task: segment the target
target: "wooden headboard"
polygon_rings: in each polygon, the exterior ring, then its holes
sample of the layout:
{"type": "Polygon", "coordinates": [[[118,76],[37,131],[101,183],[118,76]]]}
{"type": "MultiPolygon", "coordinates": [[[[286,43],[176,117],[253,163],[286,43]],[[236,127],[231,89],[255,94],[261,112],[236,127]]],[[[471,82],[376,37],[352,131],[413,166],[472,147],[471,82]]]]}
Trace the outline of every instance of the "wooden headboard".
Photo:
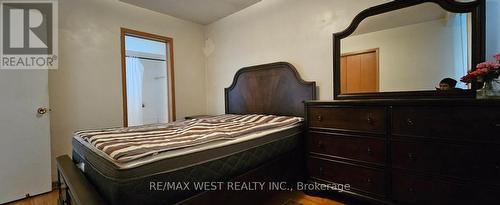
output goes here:
{"type": "Polygon", "coordinates": [[[275,63],[246,67],[238,70],[234,77],[231,87],[225,88],[225,112],[228,114],[267,114],[289,116],[297,116],[304,117],[304,100],[316,100],[315,82],[307,82],[302,79],[294,66],[286,62],[279,62],[275,63]]]}

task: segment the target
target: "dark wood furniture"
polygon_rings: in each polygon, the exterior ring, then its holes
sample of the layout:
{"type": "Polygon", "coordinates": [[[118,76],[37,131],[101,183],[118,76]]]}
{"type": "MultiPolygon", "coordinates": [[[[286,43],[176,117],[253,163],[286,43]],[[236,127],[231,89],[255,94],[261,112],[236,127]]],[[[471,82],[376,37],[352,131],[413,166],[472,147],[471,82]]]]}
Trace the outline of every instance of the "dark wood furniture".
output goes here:
{"type": "Polygon", "coordinates": [[[307,82],[302,79],[294,66],[286,62],[275,63],[253,66],[240,69],[235,75],[234,79],[230,87],[225,89],[225,110],[227,114],[267,114],[287,116],[304,116],[304,99],[316,99],[316,89],[315,82],[307,82]]]}
{"type": "Polygon", "coordinates": [[[462,90],[454,92],[437,92],[434,90],[425,91],[381,92],[351,93],[341,93],[341,40],[351,35],[364,19],[377,15],[413,6],[427,2],[432,2],[438,4],[444,9],[450,12],[457,13],[471,13],[472,34],[471,51],[471,64],[476,65],[485,60],[485,39],[486,35],[485,30],[486,17],[485,6],[485,0],[477,0],[470,2],[460,2],[453,0],[397,0],[369,8],[361,12],[357,15],[346,29],[340,32],[333,34],[333,58],[334,88],[334,99],[338,100],[359,99],[383,99],[404,98],[409,99],[432,98],[475,98],[475,89],[483,84],[472,83],[472,90],[462,90]]]}
{"type": "Polygon", "coordinates": [[[500,193],[500,137],[500,101],[467,99],[457,100],[445,100],[430,99],[426,100],[353,100],[322,102],[312,101],[306,103],[308,132],[307,147],[307,163],[309,180],[313,182],[326,183],[348,183],[353,189],[346,194],[378,203],[387,204],[498,204],[500,193]]]}
{"type": "Polygon", "coordinates": [[[184,119],[186,120],[193,119],[197,119],[209,117],[213,116],[211,115],[194,115],[192,116],[186,116],[184,119]]]}
{"type": "MultiPolygon", "coordinates": [[[[297,116],[304,117],[304,102],[308,100],[316,100],[315,86],[315,82],[305,82],[299,75],[297,71],[291,64],[284,62],[273,63],[243,68],[236,73],[234,80],[230,87],[225,89],[226,114],[268,114],[297,116]]],[[[84,175],[76,166],[66,154],[57,158],[57,164],[59,176],[59,187],[61,195],[60,200],[61,204],[75,204],[79,205],[94,204],[96,205],[105,204],[90,182],[86,179],[84,175]]],[[[250,171],[234,179],[248,181],[283,179],[302,180],[303,170],[299,161],[303,155],[303,148],[297,147],[296,149],[277,157],[273,160],[261,165],[250,171]]],[[[198,195],[198,197],[207,197],[209,196],[198,195]]],[[[297,134],[303,136],[303,132],[297,134]]]]}
{"type": "Polygon", "coordinates": [[[56,158],[57,164],[58,176],[59,198],[58,203],[59,205],[74,204],[83,204],[102,205],[106,204],[99,194],[95,192],[93,185],[88,182],[83,174],[74,164],[69,156],[63,155],[56,158]]]}

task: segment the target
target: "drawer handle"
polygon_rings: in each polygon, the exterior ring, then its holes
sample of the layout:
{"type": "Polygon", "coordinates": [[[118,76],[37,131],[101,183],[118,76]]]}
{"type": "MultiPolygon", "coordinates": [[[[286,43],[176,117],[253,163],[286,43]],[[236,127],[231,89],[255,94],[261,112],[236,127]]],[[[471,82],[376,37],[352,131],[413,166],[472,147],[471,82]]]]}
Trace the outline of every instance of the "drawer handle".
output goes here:
{"type": "Polygon", "coordinates": [[[371,147],[367,147],[367,151],[369,155],[372,155],[372,151],[371,147]]]}
{"type": "Polygon", "coordinates": [[[372,183],[372,179],[371,178],[367,178],[366,182],[367,180],[367,183],[372,183]]]}
{"type": "Polygon", "coordinates": [[[415,161],[416,157],[414,153],[408,153],[408,159],[409,159],[413,161],[415,161]]]}
{"type": "Polygon", "coordinates": [[[373,118],[369,115],[368,114],[367,121],[368,123],[372,125],[373,123],[374,125],[374,121],[373,118]]]}
{"type": "Polygon", "coordinates": [[[323,149],[324,147],[324,143],[322,141],[318,141],[317,146],[318,148],[323,149]]]}
{"type": "Polygon", "coordinates": [[[496,122],[495,127],[500,127],[500,123],[497,123],[496,122]]]}
{"type": "Polygon", "coordinates": [[[413,120],[409,118],[408,118],[406,122],[408,126],[413,126],[414,124],[413,120]]]}
{"type": "Polygon", "coordinates": [[[319,115],[315,118],[319,121],[322,121],[323,119],[324,118],[320,115],[319,115]]]}

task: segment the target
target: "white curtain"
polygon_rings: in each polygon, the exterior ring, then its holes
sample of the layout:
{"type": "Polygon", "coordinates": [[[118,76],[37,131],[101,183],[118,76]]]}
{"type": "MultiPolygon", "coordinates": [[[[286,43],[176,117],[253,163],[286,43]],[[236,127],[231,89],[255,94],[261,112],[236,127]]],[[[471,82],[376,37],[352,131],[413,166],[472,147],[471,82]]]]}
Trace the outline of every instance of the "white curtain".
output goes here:
{"type": "Polygon", "coordinates": [[[142,106],[143,102],[143,80],[144,68],[139,59],[131,57],[126,57],[126,79],[127,97],[128,119],[128,126],[140,125],[144,124],[143,123],[143,111],[142,106]]]}
{"type": "MultiPolygon", "coordinates": [[[[471,63],[469,59],[471,59],[470,52],[471,48],[470,46],[472,45],[470,41],[471,39],[470,27],[469,26],[470,24],[468,18],[469,15],[466,13],[462,13],[460,14],[459,15],[460,19],[461,37],[461,51],[462,51],[461,55],[461,59],[463,59],[462,63],[462,67],[461,76],[462,76],[466,75],[469,69],[471,69],[471,63]]],[[[464,86],[458,86],[461,88],[467,89],[467,86],[463,84],[460,84],[464,86]]]]}
{"type": "MultiPolygon", "coordinates": [[[[468,13],[461,13],[457,14],[450,15],[449,20],[452,27],[453,25],[453,44],[454,46],[453,53],[455,61],[454,64],[455,72],[454,76],[449,76],[458,81],[462,76],[466,75],[468,71],[471,67],[470,62],[470,25],[468,21],[468,13]]],[[[467,85],[463,83],[457,83],[457,87],[460,88],[467,89],[467,85]]]]}

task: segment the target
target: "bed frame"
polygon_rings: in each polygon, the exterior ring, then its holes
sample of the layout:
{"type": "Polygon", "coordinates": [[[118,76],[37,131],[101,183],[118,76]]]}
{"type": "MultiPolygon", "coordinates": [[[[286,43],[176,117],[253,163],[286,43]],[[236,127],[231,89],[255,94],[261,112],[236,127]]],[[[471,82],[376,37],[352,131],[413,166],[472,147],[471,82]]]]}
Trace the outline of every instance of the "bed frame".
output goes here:
{"type": "Polygon", "coordinates": [[[264,114],[290,116],[304,116],[304,101],[316,99],[316,87],[315,82],[307,82],[302,79],[294,66],[286,62],[275,63],[253,66],[240,69],[235,75],[234,79],[230,87],[225,89],[225,110],[227,114],[264,114]]]}
{"type": "MultiPolygon", "coordinates": [[[[315,82],[307,82],[302,79],[293,65],[285,62],[273,63],[248,67],[238,70],[230,87],[225,89],[225,112],[228,114],[267,114],[303,117],[305,112],[303,102],[307,100],[312,100],[316,99],[316,87],[315,82]]],[[[59,197],[59,204],[71,204],[82,205],[86,204],[101,205],[107,204],[96,191],[92,184],[87,180],[84,175],[76,166],[68,155],[64,155],[57,158],[59,197]]],[[[304,154],[301,150],[296,150],[280,157],[270,162],[264,164],[236,178],[236,180],[246,180],[270,178],[280,175],[279,171],[291,164],[297,164],[297,158],[304,154]]],[[[303,170],[291,170],[290,177],[298,180],[302,178],[301,174],[303,170]]],[[[202,193],[194,197],[194,198],[208,197],[202,193]]]]}

